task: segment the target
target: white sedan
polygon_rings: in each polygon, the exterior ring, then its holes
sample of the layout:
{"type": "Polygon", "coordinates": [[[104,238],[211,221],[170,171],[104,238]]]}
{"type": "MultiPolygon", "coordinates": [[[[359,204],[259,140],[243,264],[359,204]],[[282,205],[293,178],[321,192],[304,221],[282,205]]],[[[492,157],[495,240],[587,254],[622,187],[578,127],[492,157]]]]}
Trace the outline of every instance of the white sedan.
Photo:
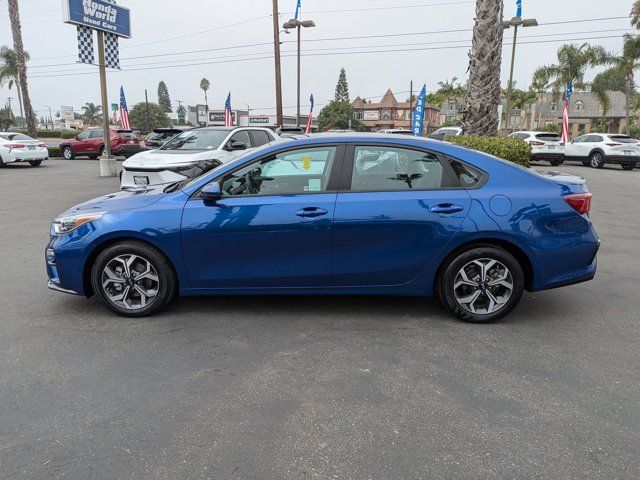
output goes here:
{"type": "Polygon", "coordinates": [[[123,169],[121,176],[121,188],[151,185],[168,185],[190,178],[194,178],[217,166],[230,160],[250,149],[270,143],[280,138],[268,128],[248,127],[203,127],[189,130],[176,136],[156,150],[144,151],[133,156],[122,163],[123,169]]]}
{"type": "Polygon", "coordinates": [[[590,133],[577,137],[565,146],[565,160],[573,160],[580,161],[586,166],[590,166],[594,168],[601,168],[607,163],[620,164],[623,169],[628,170],[632,170],[640,161],[640,149],[636,140],[629,136],[620,134],[598,133],[590,133]]]}
{"type": "Polygon", "coordinates": [[[45,144],[38,140],[23,134],[14,132],[0,132],[0,167],[9,164],[22,162],[27,163],[34,167],[40,166],[42,161],[49,159],[49,153],[45,144]]]}

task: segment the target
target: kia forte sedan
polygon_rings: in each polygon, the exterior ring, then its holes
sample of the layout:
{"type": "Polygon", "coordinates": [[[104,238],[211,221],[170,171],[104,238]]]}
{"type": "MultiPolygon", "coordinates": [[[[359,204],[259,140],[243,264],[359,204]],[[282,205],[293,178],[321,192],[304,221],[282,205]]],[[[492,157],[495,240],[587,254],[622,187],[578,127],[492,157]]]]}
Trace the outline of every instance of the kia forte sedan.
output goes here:
{"type": "Polygon", "coordinates": [[[371,134],[321,134],[309,138],[264,146],[220,165],[198,178],[166,186],[130,188],[77,205],[55,219],[45,257],[50,289],[89,297],[94,294],[112,311],[127,317],[144,317],[160,310],[178,295],[376,295],[437,296],[447,310],[466,322],[488,322],[501,318],[516,307],[524,290],[537,291],[588,281],[594,277],[599,241],[589,217],[591,197],[583,179],[575,176],[530,171],[497,158],[444,142],[406,136],[371,134]]]}

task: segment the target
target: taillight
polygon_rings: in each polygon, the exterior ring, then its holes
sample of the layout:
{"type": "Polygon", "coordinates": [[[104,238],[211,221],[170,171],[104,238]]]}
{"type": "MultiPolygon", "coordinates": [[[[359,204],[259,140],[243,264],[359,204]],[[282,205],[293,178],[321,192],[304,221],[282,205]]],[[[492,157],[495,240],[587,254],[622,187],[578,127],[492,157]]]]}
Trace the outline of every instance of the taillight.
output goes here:
{"type": "Polygon", "coordinates": [[[531,141],[530,144],[536,146],[542,146],[546,144],[543,142],[535,141],[531,141]]]}
{"type": "Polygon", "coordinates": [[[20,149],[25,147],[25,145],[23,144],[5,144],[5,148],[6,147],[10,149],[20,149]]]}
{"type": "Polygon", "coordinates": [[[578,194],[574,194],[566,195],[563,197],[565,201],[570,206],[579,214],[586,214],[590,212],[592,193],[580,193],[578,194]]]}
{"type": "Polygon", "coordinates": [[[613,147],[623,145],[620,143],[606,143],[606,146],[613,147]]]}
{"type": "Polygon", "coordinates": [[[38,144],[38,147],[46,148],[46,144],[42,143],[38,144]]]}

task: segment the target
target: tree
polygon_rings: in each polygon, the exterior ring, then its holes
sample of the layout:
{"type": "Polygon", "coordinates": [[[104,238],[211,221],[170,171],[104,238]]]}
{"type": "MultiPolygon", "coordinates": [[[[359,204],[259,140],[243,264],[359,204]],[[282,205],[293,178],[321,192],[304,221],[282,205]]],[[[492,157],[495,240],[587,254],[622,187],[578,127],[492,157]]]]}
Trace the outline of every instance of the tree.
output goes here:
{"type": "Polygon", "coordinates": [[[0,128],[4,131],[8,130],[14,123],[13,115],[11,111],[8,106],[0,109],[0,128]]]}
{"type": "MultiPolygon", "coordinates": [[[[625,92],[626,88],[624,74],[614,67],[597,74],[592,81],[592,90],[597,83],[605,90],[625,92]]],[[[633,90],[635,93],[635,83],[633,86],[633,90]]]]}
{"type": "Polygon", "coordinates": [[[148,118],[147,115],[147,104],[144,102],[140,102],[133,106],[129,112],[129,117],[132,127],[139,128],[146,131],[150,131],[156,128],[167,127],[171,125],[171,120],[162,106],[158,104],[150,103],[148,105],[148,118]]]}
{"type": "Polygon", "coordinates": [[[22,39],[21,28],[18,4],[18,0],[8,0],[8,7],[17,67],[17,75],[22,95],[22,99],[26,120],[27,131],[30,136],[36,137],[36,118],[32,106],[29,94],[26,69],[26,58],[22,39]]]}
{"type": "Polygon", "coordinates": [[[102,122],[102,118],[101,111],[102,107],[91,102],[87,102],[84,106],[82,106],[83,113],[81,117],[84,123],[88,124],[89,126],[93,126],[102,122]]]}
{"type": "Polygon", "coordinates": [[[207,93],[210,87],[210,83],[208,79],[204,78],[200,81],[200,87],[204,92],[206,109],[209,110],[208,102],[207,93]]]}
{"type": "Polygon", "coordinates": [[[634,86],[634,73],[640,66],[640,36],[632,36],[628,34],[624,36],[624,43],[623,50],[621,55],[612,57],[609,61],[613,67],[619,74],[624,76],[625,91],[626,103],[625,101],[626,119],[626,133],[629,134],[630,130],[630,104],[634,86]]]}
{"type": "Polygon", "coordinates": [[[632,25],[638,29],[640,29],[640,0],[635,0],[630,14],[631,22],[632,25]]]}
{"type": "MultiPolygon", "coordinates": [[[[0,47],[0,86],[7,84],[10,91],[15,84],[18,97],[20,112],[21,119],[24,115],[21,89],[19,85],[17,59],[14,50],[6,46],[0,47]]],[[[30,58],[28,53],[24,52],[27,62],[30,58]]]]}
{"type": "Polygon", "coordinates": [[[318,118],[318,124],[321,131],[333,129],[345,130],[350,128],[356,131],[367,131],[366,127],[360,121],[353,118],[353,108],[351,103],[347,101],[343,101],[333,100],[324,107],[320,112],[318,118]]]}
{"type": "Polygon", "coordinates": [[[343,102],[350,102],[348,83],[347,81],[346,72],[343,67],[340,72],[338,82],[335,91],[335,100],[343,102]]]}
{"type": "Polygon", "coordinates": [[[468,93],[462,124],[465,132],[472,135],[496,135],[498,127],[498,107],[500,100],[501,87],[500,81],[501,58],[503,35],[502,15],[503,11],[503,0],[476,0],[476,18],[473,31],[472,48],[470,53],[468,93]]]}
{"type": "Polygon", "coordinates": [[[164,81],[160,81],[158,85],[158,104],[164,108],[165,112],[170,113],[172,112],[172,107],[168,89],[164,81]]]}

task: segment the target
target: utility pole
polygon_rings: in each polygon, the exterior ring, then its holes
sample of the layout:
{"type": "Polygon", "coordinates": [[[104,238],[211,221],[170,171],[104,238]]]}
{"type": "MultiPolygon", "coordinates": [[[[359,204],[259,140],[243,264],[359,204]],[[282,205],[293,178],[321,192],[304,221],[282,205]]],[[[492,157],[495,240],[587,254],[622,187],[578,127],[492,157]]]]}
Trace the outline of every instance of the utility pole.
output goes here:
{"type": "Polygon", "coordinates": [[[117,176],[117,163],[115,158],[111,156],[111,143],[109,121],[108,115],[109,109],[107,93],[106,71],[104,41],[104,34],[102,30],[97,30],[97,36],[99,60],[99,72],[101,87],[101,97],[103,117],[103,126],[104,148],[102,157],[100,159],[100,172],[101,176],[106,177],[117,176]]]}
{"type": "Polygon", "coordinates": [[[145,95],[146,115],[146,128],[147,132],[151,131],[150,124],[149,107],[148,98],[147,89],[145,89],[145,95]]]}
{"type": "Polygon", "coordinates": [[[281,67],[280,42],[279,33],[279,23],[278,0],[272,0],[273,6],[273,18],[274,40],[275,75],[276,93],[276,127],[282,127],[283,123],[282,92],[281,67]]]}
{"type": "MultiPolygon", "coordinates": [[[[409,100],[410,106],[409,110],[410,118],[413,119],[413,81],[410,81],[410,95],[409,100]]],[[[413,123],[412,119],[411,121],[411,125],[413,123]]]]}

